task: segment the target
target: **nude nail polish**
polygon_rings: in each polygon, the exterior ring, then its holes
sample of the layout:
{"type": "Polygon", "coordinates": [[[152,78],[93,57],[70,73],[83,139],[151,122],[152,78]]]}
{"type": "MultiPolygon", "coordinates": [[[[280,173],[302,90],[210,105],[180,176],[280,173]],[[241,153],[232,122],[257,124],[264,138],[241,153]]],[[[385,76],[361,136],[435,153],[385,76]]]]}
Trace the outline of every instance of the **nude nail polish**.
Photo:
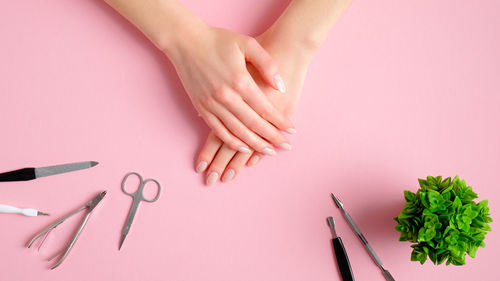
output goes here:
{"type": "Polygon", "coordinates": [[[227,182],[233,179],[234,175],[235,175],[235,171],[232,169],[228,169],[224,174],[222,178],[223,183],[224,182],[227,182]]]}
{"type": "Polygon", "coordinates": [[[199,173],[201,173],[207,168],[208,164],[208,163],[204,161],[200,161],[196,168],[196,172],[199,173]]]}
{"type": "Polygon", "coordinates": [[[295,134],[297,132],[295,128],[287,128],[285,131],[290,134],[295,134]]]}
{"type": "Polygon", "coordinates": [[[274,149],[270,148],[266,148],[262,150],[262,153],[270,156],[274,156],[276,155],[276,151],[274,149]]]}
{"type": "Polygon", "coordinates": [[[274,76],[274,83],[275,85],[281,93],[285,93],[286,92],[286,88],[284,82],[282,78],[279,74],[278,74],[274,76]]]}
{"type": "Polygon", "coordinates": [[[283,143],[279,145],[280,148],[286,150],[290,150],[288,151],[292,150],[292,148],[291,144],[287,143],[283,143]]]}
{"type": "Polygon", "coordinates": [[[248,148],[244,146],[240,146],[242,147],[239,147],[238,151],[242,152],[243,153],[251,153],[251,150],[248,148]]]}
{"type": "Polygon", "coordinates": [[[206,184],[209,186],[211,186],[215,184],[218,179],[219,176],[217,172],[210,172],[210,173],[207,178],[206,184]]]}
{"type": "Polygon", "coordinates": [[[252,166],[258,163],[260,159],[261,158],[257,155],[255,155],[249,160],[248,165],[248,166],[252,166]]]}

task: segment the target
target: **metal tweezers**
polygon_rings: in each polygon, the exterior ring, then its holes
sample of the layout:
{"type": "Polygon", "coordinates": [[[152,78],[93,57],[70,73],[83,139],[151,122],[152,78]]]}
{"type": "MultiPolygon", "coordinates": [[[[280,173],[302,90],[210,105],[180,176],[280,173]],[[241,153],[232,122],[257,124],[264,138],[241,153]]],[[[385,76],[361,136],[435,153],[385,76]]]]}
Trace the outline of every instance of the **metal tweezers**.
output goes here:
{"type": "MultiPolygon", "coordinates": [[[[94,209],[104,197],[107,192],[105,191],[100,192],[95,198],[82,207],[74,211],[43,230],[35,236],[33,238],[29,243],[27,247],[30,248],[35,241],[42,236],[47,235],[50,231],[58,226],[66,220],[77,213],[85,209],[88,209],[88,212],[76,233],[73,238],[68,245],[62,256],[55,265],[52,266],[51,269],[55,269],[57,267],[63,262],[75,243],[79,237],[89,218],[91,214],[94,209]]],[[[43,239],[40,245],[44,242],[45,239],[43,239]]],[[[57,257],[62,251],[56,255],[57,257]]]]}

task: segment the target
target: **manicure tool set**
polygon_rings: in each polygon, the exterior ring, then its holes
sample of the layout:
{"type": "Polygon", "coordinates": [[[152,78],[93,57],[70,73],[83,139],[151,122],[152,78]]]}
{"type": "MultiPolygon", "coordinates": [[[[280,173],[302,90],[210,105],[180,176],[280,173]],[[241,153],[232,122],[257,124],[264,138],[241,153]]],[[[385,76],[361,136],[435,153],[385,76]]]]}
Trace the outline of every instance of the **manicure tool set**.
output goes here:
{"type": "MultiPolygon", "coordinates": [[[[335,226],[334,221],[332,217],[328,217],[327,221],[332,233],[333,237],[332,243],[338,266],[342,276],[343,281],[350,281],[354,279],[349,261],[344,246],[340,237],[337,237],[334,226],[335,226]]],[[[382,262],[366,239],[352,218],[347,212],[343,206],[342,202],[331,192],[331,196],[336,206],[342,211],[343,215],[349,224],[352,229],[359,238],[370,255],[374,261],[381,270],[384,276],[387,281],[395,281],[395,280],[387,269],[383,266],[382,262]]]]}
{"type": "MultiPolygon", "coordinates": [[[[144,180],[140,174],[135,172],[127,173],[122,182],[122,189],[124,193],[130,196],[134,199],[127,219],[123,230],[119,246],[121,248],[130,228],[140,202],[143,201],[151,203],[155,202],[159,199],[161,192],[161,184],[155,179],[148,179],[144,180]],[[139,180],[139,185],[137,191],[133,193],[127,191],[125,185],[129,176],[136,176],[139,180]],[[157,195],[152,199],[147,199],[143,192],[146,184],[152,182],[157,186],[157,195]]],[[[93,211],[106,195],[108,191],[102,191],[86,204],[70,213],[47,227],[34,236],[28,244],[26,248],[31,248],[37,240],[42,239],[39,243],[38,250],[42,246],[50,232],[72,216],[80,212],[85,210],[86,214],[76,232],[65,248],[49,260],[60,257],[56,263],[50,268],[55,270],[66,258],[80,236],[90,217],[93,211]]],[[[0,182],[27,181],[36,179],[42,177],[66,173],[74,171],[86,169],[96,166],[99,162],[89,161],[87,162],[82,162],[37,168],[25,168],[4,173],[0,173],[0,182]]],[[[33,209],[23,209],[7,205],[0,204],[0,213],[4,213],[21,214],[27,216],[48,216],[49,214],[33,209]]]]}
{"type": "MultiPolygon", "coordinates": [[[[124,242],[129,232],[139,205],[143,201],[150,203],[156,202],[159,199],[162,189],[161,185],[157,179],[144,179],[138,172],[130,172],[124,176],[121,185],[122,191],[127,195],[131,196],[133,200],[129,213],[122,231],[118,249],[121,250],[124,242]],[[149,183],[156,185],[157,189],[156,196],[150,200],[144,196],[144,188],[149,183]],[[136,192],[129,192],[126,188],[126,184],[130,176],[136,177],[139,181],[136,192]]],[[[82,211],[86,210],[86,215],[74,235],[65,248],[51,259],[60,256],[58,260],[50,269],[55,269],[64,261],[80,236],[90,217],[93,211],[106,195],[108,191],[102,191],[86,204],[70,213],[47,227],[34,236],[26,247],[31,248],[36,241],[41,238],[38,249],[42,246],[47,236],[50,232],[72,216],[82,211]]],[[[37,168],[25,168],[4,173],[0,173],[0,182],[25,181],[33,180],[38,178],[71,172],[90,168],[96,166],[98,162],[89,161],[37,168]]],[[[331,216],[326,219],[332,234],[332,249],[336,259],[343,281],[354,281],[354,278],[348,256],[341,238],[337,234],[335,228],[335,221],[331,216]]],[[[387,269],[383,266],[382,262],[359,229],[352,218],[347,212],[342,203],[332,192],[331,196],[335,204],[341,211],[347,222],[363,244],[374,261],[381,270],[386,280],[391,281],[395,280],[387,269]]],[[[21,214],[27,216],[48,216],[48,214],[34,209],[23,209],[7,205],[0,204],[0,213],[6,213],[21,214]]]]}

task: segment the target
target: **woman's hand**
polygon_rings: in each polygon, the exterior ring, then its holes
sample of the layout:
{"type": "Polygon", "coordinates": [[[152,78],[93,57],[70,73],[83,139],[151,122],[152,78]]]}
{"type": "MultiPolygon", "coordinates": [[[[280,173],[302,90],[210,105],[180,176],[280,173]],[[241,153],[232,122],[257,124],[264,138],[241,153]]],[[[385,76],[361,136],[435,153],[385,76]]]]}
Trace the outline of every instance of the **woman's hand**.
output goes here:
{"type": "MultiPolygon", "coordinates": [[[[296,48],[292,44],[288,44],[284,41],[273,39],[277,38],[268,32],[257,38],[262,45],[273,57],[278,64],[283,74],[285,81],[288,86],[288,90],[286,94],[277,94],[276,90],[265,83],[259,76],[257,70],[249,64],[248,69],[261,89],[275,107],[287,117],[291,116],[299,99],[308,64],[312,53],[305,48],[296,48]]],[[[238,152],[226,144],[212,132],[208,136],[205,144],[200,153],[196,163],[196,171],[199,173],[206,171],[206,181],[207,185],[213,185],[220,177],[223,182],[232,180],[245,165],[251,166],[257,163],[264,155],[257,152],[252,152],[252,154],[238,152]]]]}
{"type": "Polygon", "coordinates": [[[290,144],[281,131],[295,133],[292,122],[274,107],[256,84],[245,67],[247,62],[256,68],[263,81],[284,94],[286,86],[278,72],[278,67],[271,57],[253,38],[221,29],[208,26],[175,0],[104,0],[134,24],[160,49],[166,54],[173,63],[194,106],[215,134],[233,149],[250,154],[250,148],[265,154],[275,155],[274,145],[286,149],[290,148],[290,144]]]}
{"type": "Polygon", "coordinates": [[[270,98],[264,94],[253,79],[259,79],[260,83],[268,85],[275,96],[284,96],[285,88],[284,83],[278,72],[278,66],[271,57],[254,38],[234,33],[230,31],[202,24],[184,34],[164,51],[173,63],[186,90],[195,108],[212,130],[214,134],[232,149],[245,153],[250,153],[251,149],[267,155],[276,155],[273,145],[285,149],[291,149],[289,141],[284,137],[280,130],[290,133],[296,132],[290,120],[270,102],[270,98]],[[246,67],[247,63],[253,66],[254,73],[252,77],[246,67]]]}
{"type": "MultiPolygon", "coordinates": [[[[185,8],[176,0],[104,0],[136,26],[159,48],[171,59],[195,107],[212,129],[215,136],[229,148],[247,153],[246,157],[250,157],[251,147],[260,153],[272,155],[276,153],[271,144],[290,150],[291,146],[279,130],[295,133],[294,128],[286,113],[292,111],[300,91],[307,67],[308,59],[326,37],[329,30],[349,4],[351,0],[293,0],[280,17],[259,40],[273,56],[282,70],[288,84],[296,92],[272,96],[279,90],[285,92],[285,84],[279,75],[276,64],[267,52],[254,39],[225,30],[209,27],[185,8]],[[247,68],[253,72],[253,80],[245,66],[246,62],[251,65],[247,68]],[[272,104],[282,105],[281,113],[272,104]]],[[[221,167],[216,167],[212,161],[217,150],[209,149],[208,142],[201,155],[198,170],[203,172],[211,162],[211,169],[218,173],[210,173],[209,182],[215,182],[222,173],[221,167]]],[[[229,169],[225,178],[231,179],[237,172],[229,169]]]]}
{"type": "MultiPolygon", "coordinates": [[[[285,95],[275,95],[274,90],[261,81],[251,66],[249,68],[252,72],[255,80],[271,101],[287,117],[291,115],[298,100],[309,61],[311,57],[325,39],[329,31],[341,15],[350,4],[351,0],[317,0],[313,1],[303,0],[292,0],[280,17],[258,40],[261,44],[272,56],[278,64],[289,90],[285,95]]],[[[253,155],[238,153],[214,135],[210,134],[197,160],[196,169],[199,174],[207,169],[207,184],[212,186],[223,174],[222,181],[229,181],[238,173],[245,164],[252,165],[258,162],[262,155],[256,152],[253,155]]]]}

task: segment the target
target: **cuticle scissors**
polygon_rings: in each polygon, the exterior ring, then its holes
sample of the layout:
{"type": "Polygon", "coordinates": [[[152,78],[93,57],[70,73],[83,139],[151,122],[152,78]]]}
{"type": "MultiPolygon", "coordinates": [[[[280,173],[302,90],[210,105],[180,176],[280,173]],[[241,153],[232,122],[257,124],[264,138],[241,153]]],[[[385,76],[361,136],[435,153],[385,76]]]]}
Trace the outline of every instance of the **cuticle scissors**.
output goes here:
{"type": "Polygon", "coordinates": [[[119,246],[119,250],[120,250],[127,235],[129,231],[138,207],[141,201],[145,201],[151,203],[156,202],[159,198],[162,190],[161,185],[156,179],[148,179],[144,180],[140,174],[136,172],[131,172],[126,174],[122,182],[121,187],[124,193],[133,197],[133,202],[128,216],[122,232],[121,240],[119,246]],[[158,188],[156,196],[152,199],[148,199],[144,197],[143,192],[145,185],[149,182],[155,182],[158,188]],[[125,184],[130,175],[136,175],[139,179],[139,185],[137,191],[133,193],[128,192],[125,188],[125,184]]]}

